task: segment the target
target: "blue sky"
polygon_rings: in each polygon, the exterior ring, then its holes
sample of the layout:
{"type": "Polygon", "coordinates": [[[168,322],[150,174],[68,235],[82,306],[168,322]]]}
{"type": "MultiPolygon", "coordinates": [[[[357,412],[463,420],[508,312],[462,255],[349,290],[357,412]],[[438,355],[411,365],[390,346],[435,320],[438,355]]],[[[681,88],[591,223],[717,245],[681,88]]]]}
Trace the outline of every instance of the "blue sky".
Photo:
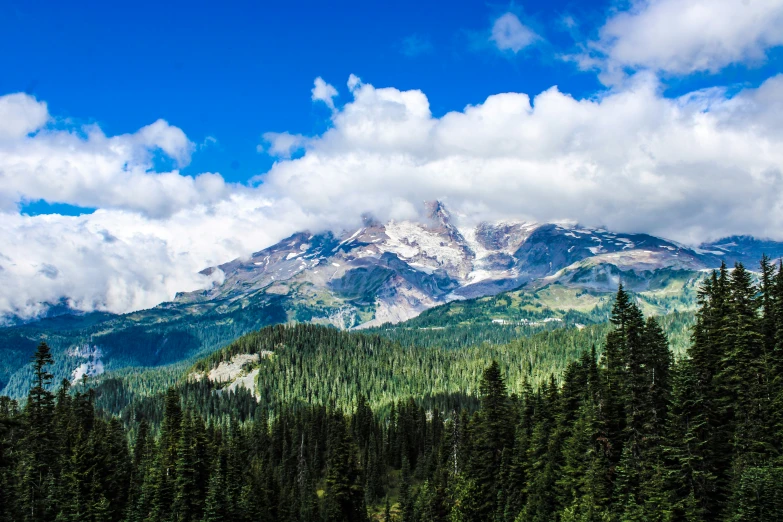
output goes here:
{"type": "Polygon", "coordinates": [[[260,250],[299,230],[353,230],[368,211],[380,219],[418,219],[426,200],[442,200],[462,227],[484,220],[572,221],[622,232],[647,232],[695,246],[704,241],[737,234],[783,239],[783,0],[630,0],[493,3],[471,2],[194,2],[74,3],[7,0],[0,6],[0,312],[32,317],[64,298],[73,309],[121,312],[143,308],[213,283],[198,271],[260,250]]]}
{"type": "Polygon", "coordinates": [[[471,2],[170,2],[92,2],[66,3],[11,0],[0,6],[0,48],[13,51],[0,53],[0,93],[24,91],[48,102],[51,113],[64,118],[99,123],[107,134],[129,133],[159,118],[183,129],[191,140],[202,145],[209,136],[218,140],[195,153],[184,173],[219,172],[229,181],[244,181],[270,168],[272,158],[255,150],[264,131],[287,131],[310,135],[322,132],[329,123],[329,110],[310,101],[313,78],[321,76],[341,91],[337,104],[350,100],[344,83],[352,72],[375,85],[424,90],[436,116],[482,102],[489,95],[507,91],[536,93],[555,85],[579,98],[602,88],[593,71],[582,71],[556,56],[574,50],[574,33],[563,22],[566,17],[578,18],[580,26],[572,30],[589,37],[605,19],[609,2],[548,1],[519,4],[471,2]],[[494,19],[511,10],[542,37],[539,43],[517,54],[500,51],[487,40],[494,19]]]}

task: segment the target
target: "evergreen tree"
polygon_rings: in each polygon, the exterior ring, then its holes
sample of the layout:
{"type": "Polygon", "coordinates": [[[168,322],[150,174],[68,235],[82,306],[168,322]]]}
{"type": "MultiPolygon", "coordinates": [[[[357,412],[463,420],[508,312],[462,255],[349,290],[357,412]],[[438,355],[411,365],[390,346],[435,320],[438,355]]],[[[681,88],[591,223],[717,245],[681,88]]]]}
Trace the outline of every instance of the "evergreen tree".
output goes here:
{"type": "Polygon", "coordinates": [[[182,420],[182,413],[179,394],[174,388],[170,388],[167,392],[165,399],[165,408],[159,444],[160,457],[159,462],[161,468],[157,474],[157,482],[154,486],[154,496],[152,506],[154,517],[161,520],[165,520],[170,516],[175,497],[177,452],[182,420]]]}
{"type": "Polygon", "coordinates": [[[726,388],[723,369],[729,349],[729,314],[730,292],[728,271],[724,263],[718,271],[713,273],[703,284],[699,292],[699,305],[687,359],[682,362],[673,382],[672,420],[669,430],[671,434],[668,452],[673,457],[671,462],[673,486],[676,492],[675,503],[679,511],[695,517],[714,519],[719,517],[727,498],[729,489],[728,471],[731,465],[733,413],[730,407],[731,390],[726,388]]]}
{"type": "Polygon", "coordinates": [[[728,520],[734,522],[783,520],[783,468],[765,467],[749,467],[743,470],[731,503],[736,507],[728,520]]]}
{"type": "Polygon", "coordinates": [[[324,496],[324,520],[332,521],[362,522],[367,519],[367,512],[364,500],[364,494],[355,460],[355,449],[349,437],[343,416],[335,411],[332,415],[329,427],[326,485],[326,490],[324,496]]]}
{"type": "Polygon", "coordinates": [[[399,496],[399,502],[401,517],[401,522],[414,522],[414,500],[411,488],[411,477],[410,466],[407,457],[403,455],[400,479],[399,496]]]}
{"type": "Polygon", "coordinates": [[[54,363],[49,346],[44,342],[40,342],[33,357],[34,384],[28,395],[25,411],[26,422],[25,429],[27,434],[23,445],[24,453],[22,464],[23,468],[20,487],[22,495],[22,508],[24,520],[39,521],[53,520],[56,514],[51,511],[51,490],[47,487],[52,483],[50,475],[50,466],[56,458],[55,451],[53,422],[54,408],[54,395],[47,389],[53,377],[46,367],[54,363]]]}
{"type": "Polygon", "coordinates": [[[198,461],[196,445],[194,434],[195,428],[193,419],[190,414],[186,412],[183,417],[180,432],[180,436],[177,446],[177,458],[175,466],[175,488],[172,515],[175,520],[185,522],[200,520],[203,509],[202,502],[204,498],[203,492],[199,490],[198,480],[203,463],[198,461]]]}
{"type": "Polygon", "coordinates": [[[207,495],[205,501],[205,509],[203,518],[203,522],[222,522],[228,519],[228,504],[225,493],[225,482],[223,477],[219,470],[215,470],[210,478],[207,495]]]}
{"type": "Polygon", "coordinates": [[[751,275],[741,264],[737,264],[731,276],[728,339],[729,349],[723,360],[723,370],[719,373],[720,382],[724,389],[723,403],[734,429],[733,443],[735,456],[734,467],[735,478],[740,475],[744,467],[762,464],[771,448],[770,434],[766,427],[769,405],[764,358],[764,333],[758,313],[759,303],[751,275]]]}
{"type": "Polygon", "coordinates": [[[500,486],[498,472],[501,466],[504,449],[508,447],[510,452],[513,442],[513,419],[511,415],[505,381],[497,362],[493,361],[484,371],[480,385],[481,401],[481,412],[474,424],[473,435],[471,474],[476,478],[476,484],[480,491],[480,508],[483,516],[488,519],[496,510],[497,493],[500,486]]]}

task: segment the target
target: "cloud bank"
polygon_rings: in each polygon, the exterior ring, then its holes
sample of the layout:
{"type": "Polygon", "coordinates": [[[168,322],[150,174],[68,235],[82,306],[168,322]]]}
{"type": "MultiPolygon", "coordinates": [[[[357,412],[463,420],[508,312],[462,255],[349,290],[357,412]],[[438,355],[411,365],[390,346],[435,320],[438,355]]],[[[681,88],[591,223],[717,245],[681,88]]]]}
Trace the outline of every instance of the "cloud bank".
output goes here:
{"type": "MultiPolygon", "coordinates": [[[[324,103],[331,109],[329,129],[313,137],[287,132],[266,132],[260,150],[277,158],[272,168],[246,184],[229,184],[217,172],[188,176],[179,172],[198,150],[182,130],[160,119],[130,134],[107,136],[98,125],[74,126],[50,113],[45,102],[23,93],[0,96],[0,313],[33,317],[63,299],[74,309],[124,312],[149,307],[213,282],[198,271],[259,250],[298,230],[343,229],[358,226],[360,214],[370,212],[380,219],[416,218],[425,200],[443,199],[463,224],[496,219],[573,220],[627,232],[647,232],[691,244],[732,234],[749,234],[783,240],[783,75],[771,77],[756,88],[707,88],[675,98],[665,97],[660,75],[716,70],[729,64],[759,59],[781,36],[770,28],[780,14],[780,1],[756,0],[746,3],[714,0],[714,18],[704,19],[702,2],[661,0],[635,3],[630,11],[610,17],[588,55],[605,75],[622,69],[623,80],[587,98],[576,98],[554,87],[538,93],[500,93],[439,117],[433,116],[425,92],[374,86],[351,74],[347,82],[349,101],[339,105],[336,88],[318,76],[311,92],[313,102],[324,103]],[[83,216],[25,215],[18,210],[27,202],[41,200],[99,209],[83,216]],[[652,43],[653,26],[665,15],[678,27],[671,38],[652,43]],[[680,17],[669,13],[681,4],[680,17]]],[[[523,43],[513,38],[513,20],[496,41],[513,51],[523,43]]]]}

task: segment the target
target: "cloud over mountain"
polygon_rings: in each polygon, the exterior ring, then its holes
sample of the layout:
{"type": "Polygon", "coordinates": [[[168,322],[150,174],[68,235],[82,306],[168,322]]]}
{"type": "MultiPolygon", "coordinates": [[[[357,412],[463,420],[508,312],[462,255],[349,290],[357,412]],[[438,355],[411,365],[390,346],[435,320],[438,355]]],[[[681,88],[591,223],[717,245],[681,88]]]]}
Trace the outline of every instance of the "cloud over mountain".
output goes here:
{"type": "Polygon", "coordinates": [[[419,201],[437,198],[446,200],[460,213],[498,217],[523,216],[539,220],[575,219],[587,223],[601,223],[618,230],[644,230],[690,243],[718,234],[741,232],[780,237],[777,226],[783,219],[780,205],[783,152],[781,148],[783,76],[771,78],[756,89],[746,89],[730,96],[722,89],[699,90],[675,99],[664,98],[655,76],[641,73],[622,90],[609,90],[592,99],[576,99],[554,87],[532,97],[523,93],[504,93],[488,97],[483,103],[433,118],[425,93],[361,84],[352,91],[354,98],[334,115],[332,129],[307,141],[302,158],[279,162],[264,177],[264,189],[295,201],[313,214],[339,213],[348,217],[368,210],[387,216],[413,212],[419,201]]]}
{"type": "MultiPolygon", "coordinates": [[[[197,149],[183,130],[161,119],[128,134],[108,135],[97,125],[77,126],[49,112],[46,102],[22,93],[0,96],[0,289],[0,313],[37,314],[42,302],[56,303],[65,296],[74,308],[125,311],[153,305],[210,283],[198,270],[262,249],[296,230],[352,227],[368,211],[381,220],[415,218],[425,200],[444,199],[458,219],[466,223],[514,217],[542,221],[570,219],[623,232],[645,232],[690,243],[738,233],[783,239],[783,75],[773,76],[756,87],[714,87],[667,98],[660,76],[714,71],[731,64],[759,61],[770,48],[780,44],[781,0],[709,2],[691,1],[650,0],[610,16],[581,59],[609,75],[622,71],[623,81],[579,99],[553,86],[539,93],[507,92],[495,94],[457,111],[434,116],[426,92],[374,86],[351,74],[346,97],[320,76],[314,80],[310,98],[331,108],[326,132],[311,136],[293,132],[266,132],[261,150],[277,158],[272,168],[246,184],[230,184],[219,173],[182,174],[197,149]],[[99,209],[78,217],[55,215],[25,216],[19,210],[25,203],[39,200],[99,209]]],[[[513,20],[507,19],[496,41],[512,51],[524,46],[513,20]]]]}

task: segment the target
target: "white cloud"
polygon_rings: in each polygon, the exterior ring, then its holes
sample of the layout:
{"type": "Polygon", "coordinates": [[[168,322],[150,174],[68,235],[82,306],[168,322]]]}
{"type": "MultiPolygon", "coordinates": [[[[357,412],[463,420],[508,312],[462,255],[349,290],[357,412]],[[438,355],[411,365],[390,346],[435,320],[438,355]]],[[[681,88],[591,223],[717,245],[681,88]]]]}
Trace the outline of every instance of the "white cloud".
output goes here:
{"type": "Polygon", "coordinates": [[[0,97],[0,141],[20,138],[43,127],[49,118],[47,107],[45,103],[39,102],[34,98],[23,93],[17,93],[0,97]]]}
{"type": "Polygon", "coordinates": [[[130,135],[106,136],[97,125],[68,129],[47,128],[45,124],[50,118],[45,105],[24,94],[13,94],[0,97],[0,138],[0,171],[0,210],[12,211],[20,202],[42,200],[86,207],[119,208],[142,212],[152,216],[164,216],[193,205],[218,201],[227,195],[229,189],[220,176],[208,173],[193,177],[180,175],[178,171],[157,173],[153,171],[153,154],[157,149],[181,166],[187,165],[195,147],[181,130],[160,119],[130,135]]]}
{"type": "Polygon", "coordinates": [[[523,24],[515,14],[508,12],[498,18],[494,23],[491,32],[490,40],[502,51],[510,51],[517,53],[531,44],[536,40],[537,36],[532,30],[523,24]]]}
{"type": "Polygon", "coordinates": [[[350,74],[347,82],[347,86],[352,93],[357,87],[361,86],[361,82],[362,83],[360,78],[354,74],[350,74]]]}
{"type": "Polygon", "coordinates": [[[532,98],[519,92],[493,95],[483,103],[436,118],[431,115],[427,98],[422,92],[378,89],[366,83],[354,91],[354,99],[333,116],[333,127],[323,135],[309,141],[306,154],[297,160],[278,162],[264,178],[266,189],[289,197],[311,213],[333,212],[346,218],[367,210],[386,216],[434,198],[445,198],[454,208],[494,217],[529,217],[541,220],[572,219],[628,231],[651,232],[688,242],[731,233],[750,233],[782,239],[783,209],[783,116],[783,76],[770,79],[758,89],[748,89],[729,99],[721,90],[699,92],[674,100],[664,98],[653,75],[638,75],[622,90],[609,91],[596,99],[575,99],[554,87],[532,98]]]}
{"type": "Polygon", "coordinates": [[[600,31],[599,39],[590,44],[588,52],[577,58],[586,67],[599,66],[605,70],[603,80],[609,82],[615,81],[627,69],[637,70],[644,69],[671,74],[687,74],[695,72],[716,72],[731,64],[761,62],[769,48],[783,45],[783,0],[636,0],[628,11],[622,11],[609,18],[600,31]]]}
{"type": "MultiPolygon", "coordinates": [[[[349,82],[353,99],[333,112],[330,128],[324,134],[308,138],[286,133],[268,134],[269,151],[281,157],[256,187],[227,185],[219,175],[207,174],[195,178],[151,170],[150,148],[159,148],[179,161],[188,161],[189,140],[164,122],[129,135],[109,137],[92,127],[83,136],[75,131],[57,131],[31,124],[21,124],[11,140],[0,143],[0,192],[7,201],[45,196],[69,203],[102,207],[93,214],[79,217],[19,215],[14,206],[0,216],[0,312],[37,313],[41,301],[55,302],[66,295],[74,308],[125,311],[147,307],[210,283],[197,271],[264,248],[296,230],[351,227],[365,211],[382,219],[415,217],[423,200],[443,199],[465,224],[479,219],[526,218],[542,221],[570,219],[623,231],[647,232],[690,243],[742,232],[783,240],[783,74],[731,96],[719,88],[697,91],[677,99],[666,99],[653,74],[637,74],[629,81],[594,98],[576,99],[554,87],[538,94],[504,93],[436,118],[423,91],[375,87],[352,75],[349,82]],[[304,154],[292,160],[285,157],[295,146],[304,148],[304,154]]],[[[48,116],[29,119],[39,126],[48,116]]]]}
{"type": "Polygon", "coordinates": [[[263,133],[263,139],[269,146],[258,145],[258,152],[266,152],[274,156],[285,158],[290,158],[292,154],[303,147],[307,140],[303,135],[297,134],[291,134],[287,132],[280,133],[272,132],[263,133]]]}
{"type": "Polygon", "coordinates": [[[0,213],[0,313],[10,312],[25,316],[34,316],[45,310],[42,302],[56,303],[65,295],[69,305],[76,309],[120,312],[148,308],[174,297],[176,292],[194,290],[208,286],[219,271],[210,278],[197,273],[203,269],[249,253],[311,223],[286,201],[272,202],[248,193],[236,193],[229,199],[210,206],[202,205],[183,210],[165,219],[152,219],[136,213],[117,210],[99,210],[92,214],[75,217],[55,215],[24,216],[0,213]]]}
{"type": "Polygon", "coordinates": [[[166,121],[160,119],[153,123],[144,127],[135,133],[134,137],[140,145],[148,149],[153,149],[158,148],[176,161],[180,167],[188,164],[195,145],[189,141],[185,134],[181,129],[169,125],[166,121]]]}
{"type": "Polygon", "coordinates": [[[335,110],[334,98],[338,96],[338,92],[332,85],[325,82],[321,77],[317,77],[314,82],[314,86],[311,92],[313,101],[323,101],[330,109],[335,110]]]}

